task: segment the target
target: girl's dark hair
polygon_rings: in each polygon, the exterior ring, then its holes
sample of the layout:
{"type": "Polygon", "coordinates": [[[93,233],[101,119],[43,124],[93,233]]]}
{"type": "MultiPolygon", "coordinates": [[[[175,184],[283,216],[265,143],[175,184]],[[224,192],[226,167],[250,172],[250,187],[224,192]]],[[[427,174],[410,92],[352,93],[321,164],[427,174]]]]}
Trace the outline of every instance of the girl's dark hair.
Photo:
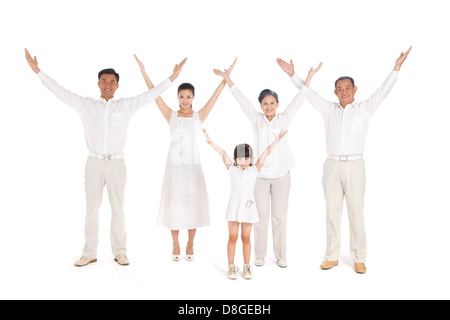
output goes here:
{"type": "Polygon", "coordinates": [[[105,69],[101,70],[98,74],[98,80],[100,80],[101,76],[104,74],[111,74],[115,76],[118,84],[119,82],[119,75],[114,69],[110,68],[109,69],[105,69]]]}
{"type": "Polygon", "coordinates": [[[273,91],[269,89],[264,89],[260,94],[258,98],[259,102],[261,103],[263,99],[267,96],[271,95],[275,97],[277,103],[278,101],[279,103],[278,96],[278,95],[273,91]]]}
{"type": "Polygon", "coordinates": [[[192,91],[193,96],[195,96],[195,89],[193,85],[189,83],[182,83],[178,88],[178,93],[182,90],[188,90],[192,91]]]}
{"type": "MultiPolygon", "coordinates": [[[[237,161],[236,163],[237,158],[252,158],[253,156],[253,152],[252,147],[248,144],[239,144],[241,145],[237,145],[234,150],[234,165],[237,166],[237,161]]],[[[251,166],[254,164],[250,163],[250,167],[251,166]]]]}

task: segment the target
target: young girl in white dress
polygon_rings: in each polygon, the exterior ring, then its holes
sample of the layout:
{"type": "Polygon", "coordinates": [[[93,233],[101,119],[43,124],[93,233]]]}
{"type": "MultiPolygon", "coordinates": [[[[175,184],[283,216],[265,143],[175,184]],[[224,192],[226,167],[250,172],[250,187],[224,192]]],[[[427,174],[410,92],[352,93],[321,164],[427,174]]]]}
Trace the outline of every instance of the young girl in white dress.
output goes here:
{"type": "Polygon", "coordinates": [[[226,220],[228,221],[229,237],[227,249],[229,267],[227,276],[231,279],[237,279],[237,269],[234,263],[235,251],[239,228],[241,224],[241,235],[243,246],[244,263],[243,272],[244,279],[252,279],[252,273],[249,262],[250,262],[251,249],[250,236],[252,228],[252,224],[258,222],[259,218],[255,203],[254,192],[255,183],[258,175],[267,157],[278,144],[280,140],[284,137],[287,131],[282,130],[278,135],[274,134],[275,138],[274,140],[261,155],[256,164],[253,164],[253,152],[251,146],[247,144],[241,144],[237,146],[234,151],[234,163],[222,148],[212,142],[205,129],[203,129],[207,139],[207,143],[222,156],[222,159],[231,176],[231,193],[226,214],[226,220]]]}
{"type": "MultiPolygon", "coordinates": [[[[169,124],[171,135],[171,141],[166,166],[161,195],[160,207],[157,220],[158,225],[170,229],[173,241],[172,259],[176,262],[180,260],[179,230],[188,230],[188,241],[186,247],[186,259],[191,262],[194,257],[194,240],[196,229],[210,224],[210,218],[209,201],[205,181],[201,164],[197,139],[202,124],[209,114],[225,86],[225,81],[222,81],[204,107],[198,112],[193,112],[192,105],[195,93],[194,87],[188,83],[181,84],[178,89],[179,111],[174,111],[168,107],[160,96],[155,100],[159,109],[169,124]]],[[[152,88],[153,84],[147,75],[143,63],[135,56],[137,62],[148,88],[152,88]]],[[[229,69],[230,73],[234,65],[234,62],[229,69]]]]}

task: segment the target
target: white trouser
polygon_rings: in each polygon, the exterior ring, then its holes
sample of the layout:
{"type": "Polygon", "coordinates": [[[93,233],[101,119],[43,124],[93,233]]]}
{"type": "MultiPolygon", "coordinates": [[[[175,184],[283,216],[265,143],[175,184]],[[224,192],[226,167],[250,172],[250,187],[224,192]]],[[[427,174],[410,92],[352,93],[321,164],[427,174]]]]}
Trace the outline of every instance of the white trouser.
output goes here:
{"type": "Polygon", "coordinates": [[[366,179],[365,176],[365,164],[363,159],[351,161],[343,161],[328,159],[323,166],[323,177],[322,181],[326,202],[326,220],[327,246],[325,259],[329,261],[337,261],[340,253],[340,236],[341,220],[343,208],[343,200],[345,196],[350,226],[350,252],[352,260],[356,263],[365,262],[367,254],[366,241],[363,210],[366,179]]]}
{"type": "Polygon", "coordinates": [[[110,203],[112,216],[111,217],[110,238],[112,251],[115,256],[126,252],[126,235],[124,211],[124,194],[126,179],[126,167],[123,159],[115,160],[104,160],[88,157],[85,169],[85,186],[87,207],[86,208],[85,237],[86,242],[83,251],[83,256],[93,259],[97,257],[98,234],[99,228],[98,218],[100,206],[101,205],[104,186],[106,185],[110,203]]]}
{"type": "Polygon", "coordinates": [[[260,222],[254,224],[255,252],[256,259],[265,259],[267,252],[267,244],[268,232],[269,216],[272,215],[272,223],[273,245],[274,254],[277,260],[282,259],[286,259],[286,236],[287,218],[289,194],[291,182],[290,173],[287,173],[284,177],[270,179],[258,178],[255,184],[255,200],[257,208],[259,214],[260,222]]]}

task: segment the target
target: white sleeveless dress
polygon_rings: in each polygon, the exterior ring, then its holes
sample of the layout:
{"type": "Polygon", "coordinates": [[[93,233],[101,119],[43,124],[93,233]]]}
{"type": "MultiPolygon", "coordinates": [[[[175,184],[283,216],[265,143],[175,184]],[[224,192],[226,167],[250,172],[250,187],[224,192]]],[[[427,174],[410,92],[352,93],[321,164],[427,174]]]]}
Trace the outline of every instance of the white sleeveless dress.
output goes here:
{"type": "Polygon", "coordinates": [[[231,179],[231,194],[228,205],[226,215],[226,221],[235,221],[241,223],[256,223],[260,221],[256,205],[254,195],[254,189],[256,180],[258,176],[258,172],[255,165],[250,166],[243,170],[238,166],[232,165],[229,170],[231,179]]]}
{"type": "Polygon", "coordinates": [[[160,207],[157,220],[157,225],[168,228],[172,230],[195,229],[201,227],[210,225],[210,216],[209,201],[203,172],[200,161],[200,156],[198,142],[198,136],[201,130],[201,123],[197,112],[194,112],[191,118],[178,117],[178,111],[173,111],[169,124],[171,135],[171,142],[167,159],[161,194],[160,207]]]}

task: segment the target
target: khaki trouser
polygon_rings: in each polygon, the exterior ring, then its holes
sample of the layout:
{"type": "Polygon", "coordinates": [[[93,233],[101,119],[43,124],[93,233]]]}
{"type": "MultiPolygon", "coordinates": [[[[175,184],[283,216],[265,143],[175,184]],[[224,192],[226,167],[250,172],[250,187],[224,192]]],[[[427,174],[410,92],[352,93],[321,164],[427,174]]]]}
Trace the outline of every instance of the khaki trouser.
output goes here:
{"type": "Polygon", "coordinates": [[[267,252],[267,244],[269,217],[271,212],[272,220],[273,248],[276,259],[286,259],[286,237],[287,217],[289,194],[291,181],[289,172],[285,176],[272,179],[258,178],[255,184],[255,200],[257,208],[259,214],[260,222],[254,224],[255,252],[256,259],[265,259],[267,252]]]}
{"type": "Polygon", "coordinates": [[[86,211],[85,234],[85,240],[86,240],[82,255],[92,259],[97,257],[98,233],[99,229],[98,216],[102,198],[104,186],[106,185],[110,203],[112,216],[111,217],[110,238],[112,251],[115,256],[126,252],[126,235],[124,211],[123,205],[124,201],[124,194],[126,179],[126,168],[123,159],[115,160],[102,160],[89,157],[86,163],[85,171],[86,211]]]}
{"type": "Polygon", "coordinates": [[[350,252],[352,260],[356,263],[365,262],[367,254],[365,229],[364,224],[364,216],[363,212],[364,204],[365,185],[366,181],[365,174],[365,164],[363,159],[352,161],[339,161],[327,159],[323,166],[323,177],[322,181],[326,202],[326,221],[327,245],[325,259],[329,261],[337,261],[340,253],[340,237],[341,219],[343,208],[343,200],[345,196],[350,226],[350,252]]]}

